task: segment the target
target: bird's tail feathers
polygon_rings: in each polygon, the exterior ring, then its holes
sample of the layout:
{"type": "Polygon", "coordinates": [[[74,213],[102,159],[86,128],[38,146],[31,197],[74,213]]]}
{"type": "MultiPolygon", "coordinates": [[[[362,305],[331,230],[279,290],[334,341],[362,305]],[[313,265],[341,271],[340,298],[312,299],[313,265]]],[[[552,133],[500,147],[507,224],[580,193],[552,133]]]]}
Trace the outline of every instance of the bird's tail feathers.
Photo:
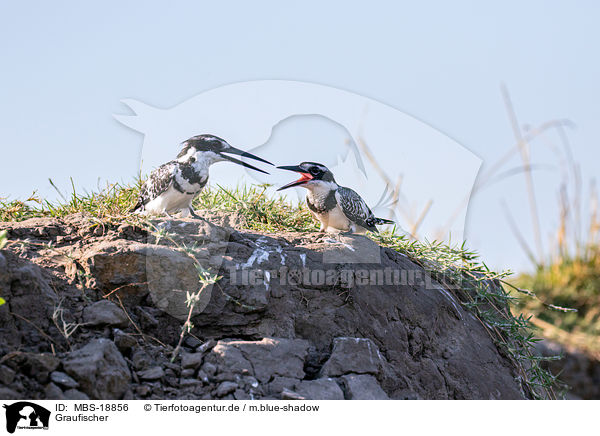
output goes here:
{"type": "Polygon", "coordinates": [[[138,200],[136,204],[127,211],[130,213],[132,213],[142,211],[143,209],[144,204],[143,204],[142,200],[138,200]]]}

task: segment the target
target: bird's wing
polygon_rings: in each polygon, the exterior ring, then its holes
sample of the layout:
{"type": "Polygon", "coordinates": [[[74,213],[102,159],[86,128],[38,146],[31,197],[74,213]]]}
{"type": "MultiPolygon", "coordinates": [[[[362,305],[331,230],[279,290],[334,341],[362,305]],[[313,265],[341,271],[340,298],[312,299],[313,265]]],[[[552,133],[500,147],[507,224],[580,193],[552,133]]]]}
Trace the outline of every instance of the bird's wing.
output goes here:
{"type": "Polygon", "coordinates": [[[360,195],[350,188],[339,187],[336,192],[337,200],[347,218],[353,222],[367,229],[376,231],[374,220],[374,215],[360,195]]]}
{"type": "Polygon", "coordinates": [[[162,165],[152,172],[142,187],[136,208],[146,205],[146,204],[159,196],[163,193],[166,192],[173,182],[177,166],[175,162],[171,161],[162,165]]]}

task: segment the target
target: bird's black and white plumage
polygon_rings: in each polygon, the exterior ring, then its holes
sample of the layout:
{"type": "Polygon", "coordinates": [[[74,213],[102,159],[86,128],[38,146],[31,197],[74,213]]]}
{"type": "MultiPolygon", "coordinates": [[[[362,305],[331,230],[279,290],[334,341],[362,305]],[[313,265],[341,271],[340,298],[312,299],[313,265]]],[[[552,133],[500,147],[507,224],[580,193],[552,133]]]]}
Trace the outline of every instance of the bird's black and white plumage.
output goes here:
{"type": "Polygon", "coordinates": [[[216,136],[203,134],[190,138],[182,143],[183,148],[175,160],[165,163],[152,172],[142,187],[138,201],[133,211],[145,214],[164,214],[168,215],[180,213],[183,218],[190,215],[197,216],[192,208],[192,201],[207,183],[209,175],[209,167],[216,162],[230,161],[248,168],[268,174],[269,173],[228,155],[232,154],[250,158],[273,165],[269,162],[256,156],[233,147],[224,140],[216,136]]]}
{"type": "Polygon", "coordinates": [[[378,232],[376,225],[387,224],[393,224],[393,221],[375,217],[370,209],[360,195],[350,188],[339,186],[336,182],[332,173],[326,166],[313,162],[304,162],[297,166],[281,166],[277,168],[300,172],[301,178],[278,189],[281,190],[296,186],[302,186],[309,190],[306,198],[307,204],[312,214],[321,224],[320,231],[362,233],[367,231],[378,232]]]}

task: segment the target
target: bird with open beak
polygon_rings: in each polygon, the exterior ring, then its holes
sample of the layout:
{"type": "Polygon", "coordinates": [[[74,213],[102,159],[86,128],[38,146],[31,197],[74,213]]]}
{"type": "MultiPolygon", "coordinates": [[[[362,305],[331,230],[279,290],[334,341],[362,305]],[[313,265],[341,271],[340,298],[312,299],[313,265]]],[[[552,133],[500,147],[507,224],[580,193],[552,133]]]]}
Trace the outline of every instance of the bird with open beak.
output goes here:
{"type": "Polygon", "coordinates": [[[168,216],[179,213],[182,218],[191,215],[198,218],[192,207],[192,202],[208,182],[209,174],[209,167],[216,162],[228,161],[267,174],[267,172],[230,155],[234,155],[249,158],[272,165],[273,164],[257,156],[233,147],[224,140],[214,135],[202,134],[190,138],[182,143],[182,149],[175,160],[165,163],[153,171],[142,186],[138,201],[132,210],[138,213],[159,215],[164,214],[168,216]]]}
{"type": "Polygon", "coordinates": [[[320,230],[335,233],[345,232],[354,233],[363,233],[367,231],[378,232],[376,225],[393,224],[393,221],[375,217],[365,201],[352,189],[337,185],[332,172],[324,165],[314,162],[304,162],[294,166],[280,166],[276,168],[297,172],[301,175],[299,179],[283,186],[278,191],[296,186],[308,189],[306,200],[311,214],[321,223],[320,230]]]}

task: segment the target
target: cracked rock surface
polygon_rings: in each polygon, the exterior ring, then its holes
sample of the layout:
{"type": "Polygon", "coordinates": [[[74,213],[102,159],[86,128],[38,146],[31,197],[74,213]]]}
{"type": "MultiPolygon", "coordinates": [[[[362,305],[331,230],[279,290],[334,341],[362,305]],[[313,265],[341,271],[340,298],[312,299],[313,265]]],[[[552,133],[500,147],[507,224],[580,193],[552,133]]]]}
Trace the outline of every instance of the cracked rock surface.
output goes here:
{"type": "Polygon", "coordinates": [[[313,233],[264,234],[235,227],[235,217],[206,213],[206,220],[154,220],[160,236],[126,223],[98,225],[98,221],[78,214],[62,219],[38,218],[16,223],[0,223],[0,230],[7,229],[10,243],[0,254],[0,295],[8,302],[0,308],[0,398],[46,399],[82,398],[101,399],[516,399],[524,397],[516,368],[496,347],[484,328],[450,293],[434,282],[432,286],[410,280],[395,284],[378,281],[376,272],[388,269],[407,272],[411,278],[425,272],[404,255],[378,245],[363,236],[335,236],[313,233]],[[171,357],[187,315],[186,293],[199,290],[197,264],[221,276],[217,284],[204,290],[192,314],[193,328],[173,361],[171,357]]]}

